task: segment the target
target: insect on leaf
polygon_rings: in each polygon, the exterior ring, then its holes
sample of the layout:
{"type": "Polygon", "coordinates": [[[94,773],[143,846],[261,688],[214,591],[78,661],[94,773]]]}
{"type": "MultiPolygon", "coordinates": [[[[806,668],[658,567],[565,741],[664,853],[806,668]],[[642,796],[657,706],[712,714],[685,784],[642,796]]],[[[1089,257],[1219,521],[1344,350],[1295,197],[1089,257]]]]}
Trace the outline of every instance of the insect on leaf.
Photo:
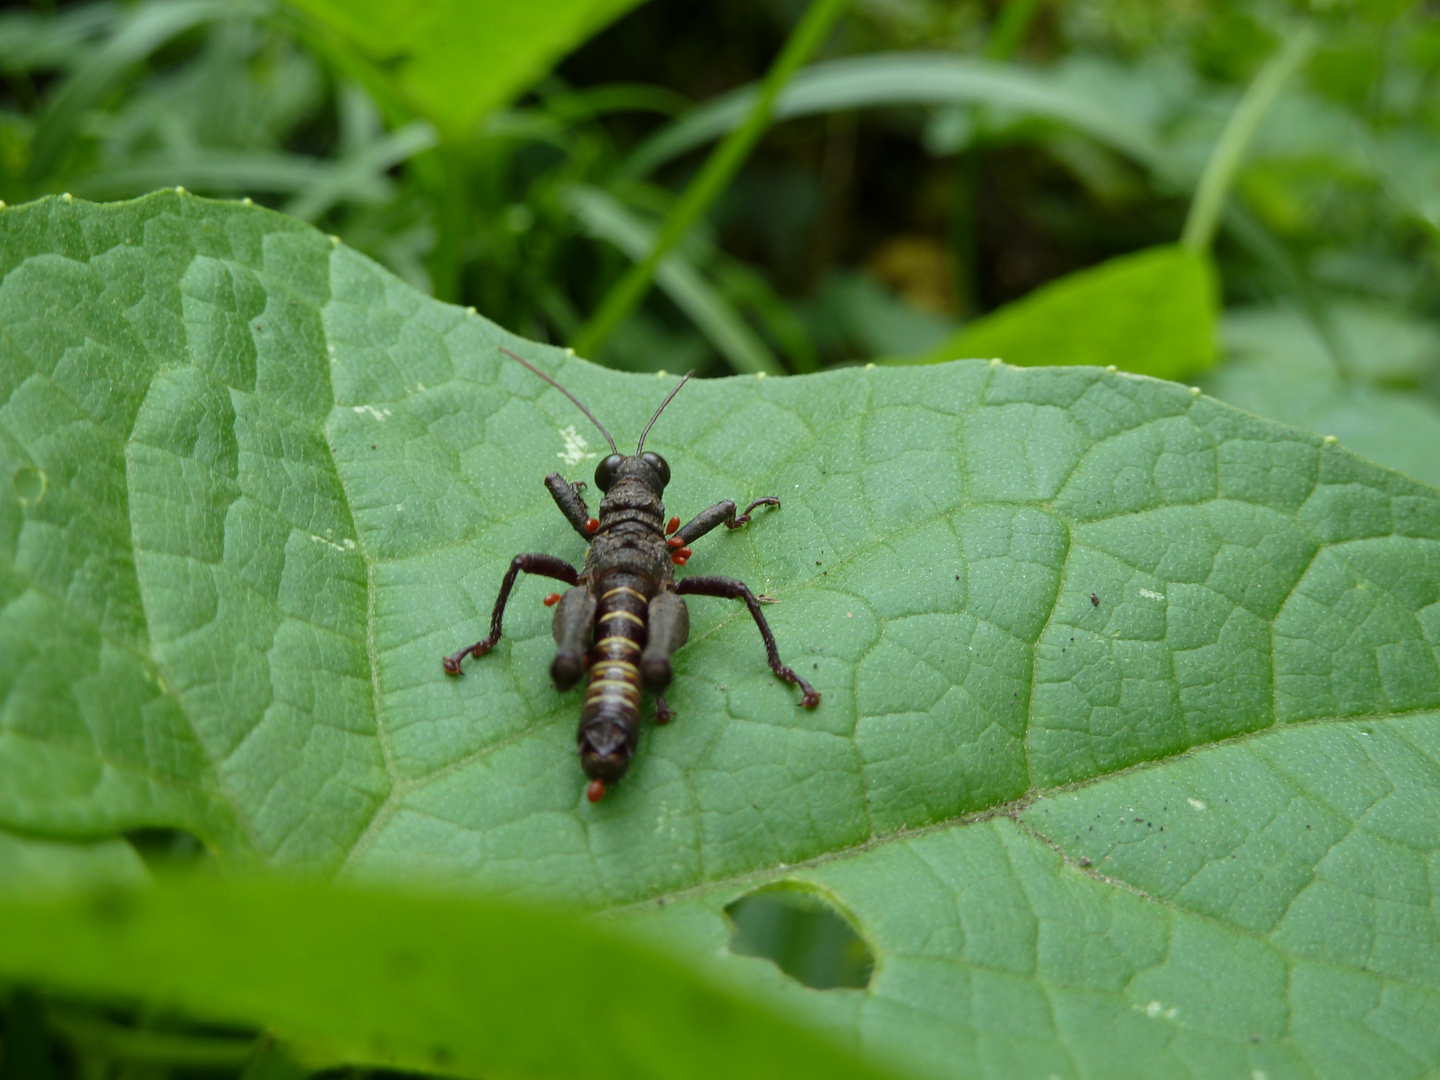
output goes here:
{"type": "Polygon", "coordinates": [[[559,900],[610,916],[894,1067],[941,1075],[1425,1076],[1440,1068],[1440,980],[1434,867],[1440,842],[1440,493],[1316,436],[1267,422],[1175,384],[1087,367],[1022,369],[984,362],[698,381],[673,401],[645,444],[670,461],[667,514],[773,493],[784,502],[739,532],[703,538],[683,572],[733,574],[765,592],[782,656],[825,694],[813,712],[773,680],[745,610],[697,597],[669,699],[676,721],[645,733],[626,783],[592,807],[574,758],[577,700],[550,687],[550,583],[521,580],[497,649],[448,680],[439,658],[481,631],[508,560],[522,551],[579,559],[584,547],[540,484],[591,432],[565,398],[498,352],[503,343],[562,379],[622,441],[635,437],[675,378],[618,374],[506,335],[479,316],[430,300],[309,228],[256,208],[166,194],[108,207],[52,200],[0,212],[0,511],[4,711],[0,715],[0,828],[35,838],[93,840],[143,826],[188,829],[230,866],[256,863],[373,882],[430,883],[559,900]],[[731,954],[728,908],[753,891],[806,891],[853,929],[874,961],[866,987],[803,988],[761,957],[731,954]]]}

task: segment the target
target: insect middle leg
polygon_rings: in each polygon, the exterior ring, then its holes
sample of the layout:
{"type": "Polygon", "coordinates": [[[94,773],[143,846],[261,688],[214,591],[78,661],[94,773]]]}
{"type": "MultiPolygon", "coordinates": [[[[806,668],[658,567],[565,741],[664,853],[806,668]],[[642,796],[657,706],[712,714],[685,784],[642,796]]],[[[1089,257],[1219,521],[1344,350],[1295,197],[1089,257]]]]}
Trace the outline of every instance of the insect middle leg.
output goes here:
{"type": "Polygon", "coordinates": [[[819,704],[820,694],[810,684],[781,662],[775,638],[765,619],[758,599],[744,583],[736,579],[715,575],[699,575],[681,579],[676,582],[677,591],[682,594],[701,595],[730,599],[740,599],[744,601],[756,623],[766,648],[768,662],[774,673],[785,682],[800,687],[803,692],[801,705],[811,709],[819,704]]]}
{"type": "Polygon", "coordinates": [[[579,575],[573,566],[558,557],[541,553],[515,555],[503,579],[492,613],[490,632],[485,638],[444,658],[443,662],[444,670],[451,675],[461,675],[461,661],[467,656],[480,657],[492,649],[501,636],[503,614],[516,579],[521,571],[550,577],[574,585],[578,584],[579,575]]]}
{"type": "Polygon", "coordinates": [[[780,500],[775,497],[763,497],[753,501],[741,514],[737,515],[735,502],[728,500],[723,500],[698,514],[689,522],[682,526],[670,537],[669,544],[673,547],[685,546],[714,529],[722,523],[729,529],[739,528],[751,521],[751,512],[761,505],[780,507],[780,500]]]}

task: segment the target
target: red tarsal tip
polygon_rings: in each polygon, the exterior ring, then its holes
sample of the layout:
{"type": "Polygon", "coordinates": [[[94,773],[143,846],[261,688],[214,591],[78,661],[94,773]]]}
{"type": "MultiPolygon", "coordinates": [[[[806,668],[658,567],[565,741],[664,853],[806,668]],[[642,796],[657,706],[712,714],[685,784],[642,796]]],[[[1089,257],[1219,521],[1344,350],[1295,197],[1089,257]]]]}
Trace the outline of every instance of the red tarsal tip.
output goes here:
{"type": "Polygon", "coordinates": [[[688,556],[682,555],[678,553],[672,554],[672,564],[682,566],[686,564],[688,560],[688,556]]]}
{"type": "Polygon", "coordinates": [[[588,518],[584,524],[585,531],[588,533],[593,533],[597,531],[599,527],[599,521],[594,518],[588,518]]]}
{"type": "Polygon", "coordinates": [[[666,541],[669,546],[673,548],[678,548],[683,547],[685,542],[680,537],[671,536],[666,541]]]}
{"type": "Polygon", "coordinates": [[[688,559],[694,552],[687,546],[681,546],[675,553],[680,555],[688,559]]]}
{"type": "Polygon", "coordinates": [[[561,598],[561,594],[556,593],[552,593],[545,596],[543,600],[544,605],[548,607],[554,605],[559,602],[561,598]]]}
{"type": "Polygon", "coordinates": [[[605,793],[606,789],[604,781],[600,779],[593,779],[587,787],[586,793],[587,799],[592,803],[597,803],[602,799],[605,793]]]}
{"type": "Polygon", "coordinates": [[[665,531],[667,536],[672,534],[679,528],[680,520],[678,516],[673,516],[666,525],[665,531]]]}

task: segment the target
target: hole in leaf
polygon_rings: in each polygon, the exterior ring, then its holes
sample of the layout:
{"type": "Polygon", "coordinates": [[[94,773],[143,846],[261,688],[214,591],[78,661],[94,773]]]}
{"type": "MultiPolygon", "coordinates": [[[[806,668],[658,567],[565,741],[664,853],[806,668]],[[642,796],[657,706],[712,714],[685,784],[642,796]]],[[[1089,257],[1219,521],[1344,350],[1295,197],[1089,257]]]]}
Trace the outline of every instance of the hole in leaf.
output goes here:
{"type": "Polygon", "coordinates": [[[125,832],[124,837],[151,869],[165,868],[170,869],[191,865],[206,858],[209,854],[202,841],[189,831],[173,828],[142,828],[125,832]]]}
{"type": "Polygon", "coordinates": [[[37,502],[44,496],[48,482],[46,474],[31,466],[26,465],[19,468],[12,474],[12,484],[17,496],[21,502],[28,505],[37,502]]]}
{"type": "Polygon", "coordinates": [[[863,988],[868,985],[874,966],[874,956],[847,919],[820,894],[793,886],[764,889],[740,898],[725,909],[736,930],[728,946],[735,954],[768,958],[790,977],[813,989],[863,988]]]}

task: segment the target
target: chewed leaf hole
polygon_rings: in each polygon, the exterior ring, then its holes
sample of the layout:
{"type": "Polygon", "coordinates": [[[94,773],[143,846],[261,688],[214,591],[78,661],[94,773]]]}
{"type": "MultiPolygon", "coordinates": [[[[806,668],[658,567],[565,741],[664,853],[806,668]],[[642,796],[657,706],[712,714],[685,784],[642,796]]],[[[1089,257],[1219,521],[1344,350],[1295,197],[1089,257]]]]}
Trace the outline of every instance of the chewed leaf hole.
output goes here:
{"type": "Polygon", "coordinates": [[[123,833],[124,837],[151,869],[173,869],[197,863],[207,858],[209,854],[202,841],[193,834],[181,829],[169,828],[140,828],[123,833]]]}
{"type": "Polygon", "coordinates": [[[43,498],[49,482],[45,473],[31,466],[26,465],[19,468],[12,474],[12,484],[17,496],[22,503],[27,505],[38,502],[43,498]]]}
{"type": "Polygon", "coordinates": [[[868,986],[875,960],[868,946],[845,918],[819,894],[790,887],[761,890],[736,900],[725,909],[736,930],[728,945],[733,953],[769,959],[788,975],[812,989],[861,988],[868,986]]]}

